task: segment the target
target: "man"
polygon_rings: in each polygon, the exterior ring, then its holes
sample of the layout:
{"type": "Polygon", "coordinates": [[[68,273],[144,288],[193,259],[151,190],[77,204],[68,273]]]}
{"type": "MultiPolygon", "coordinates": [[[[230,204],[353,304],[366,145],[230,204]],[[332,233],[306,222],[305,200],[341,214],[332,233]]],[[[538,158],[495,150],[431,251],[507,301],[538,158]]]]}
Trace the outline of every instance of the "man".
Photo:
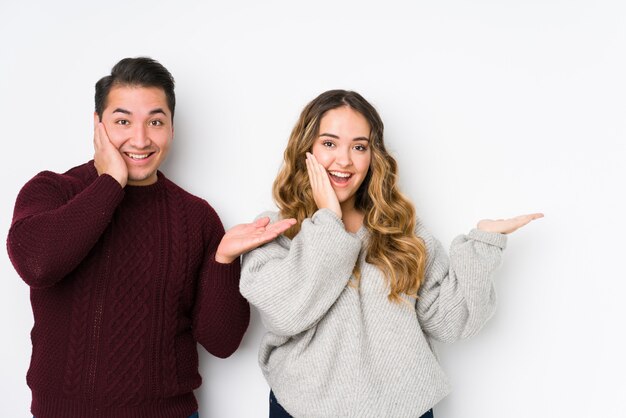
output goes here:
{"type": "Polygon", "coordinates": [[[8,253],[18,273],[31,288],[31,302],[35,321],[32,333],[33,352],[27,380],[32,392],[32,413],[38,418],[144,417],[187,418],[198,410],[193,390],[201,385],[196,347],[197,342],[213,355],[226,358],[236,350],[249,323],[249,306],[239,293],[239,255],[276,237],[294,223],[292,219],[268,225],[269,218],[235,227],[226,233],[216,213],[207,202],[188,193],[166,178],[158,169],[167,156],[173,138],[175,101],[173,76],[159,63],[149,58],[125,58],[115,65],[110,74],[96,83],[94,123],[94,159],[63,174],[42,172],[29,181],[19,193],[7,241],[8,253]]]}

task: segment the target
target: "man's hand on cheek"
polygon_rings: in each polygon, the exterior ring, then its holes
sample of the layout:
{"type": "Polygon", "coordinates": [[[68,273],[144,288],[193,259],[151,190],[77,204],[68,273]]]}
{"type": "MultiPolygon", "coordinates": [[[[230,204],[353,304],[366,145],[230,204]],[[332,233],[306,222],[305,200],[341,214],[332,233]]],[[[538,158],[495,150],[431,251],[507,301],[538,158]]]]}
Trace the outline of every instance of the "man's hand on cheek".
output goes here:
{"type": "Polygon", "coordinates": [[[99,175],[108,174],[114,178],[123,188],[127,184],[128,176],[128,170],[125,162],[120,152],[111,142],[108,136],[105,128],[96,115],[94,118],[94,163],[99,175]]]}

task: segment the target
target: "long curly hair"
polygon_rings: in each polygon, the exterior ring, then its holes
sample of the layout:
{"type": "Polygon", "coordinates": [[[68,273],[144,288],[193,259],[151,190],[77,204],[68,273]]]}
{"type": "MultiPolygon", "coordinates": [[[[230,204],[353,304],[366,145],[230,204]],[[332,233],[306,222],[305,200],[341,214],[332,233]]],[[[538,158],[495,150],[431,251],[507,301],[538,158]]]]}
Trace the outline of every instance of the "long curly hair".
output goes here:
{"type": "MultiPolygon", "coordinates": [[[[347,106],[363,115],[368,122],[371,130],[369,141],[372,157],[369,170],[356,195],[355,207],[364,213],[364,225],[370,234],[365,260],[380,269],[388,281],[390,292],[388,298],[396,303],[401,300],[402,293],[415,298],[423,280],[426,260],[426,248],[424,242],[415,235],[416,218],[414,206],[397,188],[397,162],[386,150],[383,139],[383,122],[374,107],[355,91],[331,90],[323,93],[309,103],[302,112],[290,136],[284,155],[284,162],[273,184],[273,196],[283,218],[295,218],[298,222],[284,234],[291,239],[300,231],[302,221],[312,216],[318,208],[315,203],[306,168],[305,153],[310,151],[319,134],[320,121],[327,111],[343,106],[347,106]]],[[[354,273],[358,281],[360,274],[357,268],[354,273]]]]}

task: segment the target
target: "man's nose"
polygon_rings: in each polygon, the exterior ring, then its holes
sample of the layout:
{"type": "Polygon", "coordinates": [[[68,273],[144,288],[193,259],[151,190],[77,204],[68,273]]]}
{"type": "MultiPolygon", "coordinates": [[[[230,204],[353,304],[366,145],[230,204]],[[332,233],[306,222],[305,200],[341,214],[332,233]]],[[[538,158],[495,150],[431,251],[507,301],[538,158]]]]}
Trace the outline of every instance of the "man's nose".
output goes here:
{"type": "Polygon", "coordinates": [[[130,142],[133,147],[140,149],[147,147],[150,143],[149,135],[146,126],[142,125],[135,126],[130,142]]]}

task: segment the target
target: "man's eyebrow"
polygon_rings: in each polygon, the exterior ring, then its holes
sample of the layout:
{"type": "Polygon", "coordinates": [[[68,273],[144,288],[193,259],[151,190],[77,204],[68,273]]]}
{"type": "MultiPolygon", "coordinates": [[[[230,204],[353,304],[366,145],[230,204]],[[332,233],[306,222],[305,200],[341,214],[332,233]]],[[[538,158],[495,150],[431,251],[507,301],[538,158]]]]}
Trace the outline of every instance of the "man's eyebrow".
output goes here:
{"type": "MultiPolygon", "coordinates": [[[[149,112],[149,115],[159,114],[163,114],[165,116],[167,115],[165,111],[161,108],[157,108],[152,110],[149,112]]],[[[117,108],[111,113],[121,113],[129,115],[132,115],[132,112],[126,109],[121,108],[117,108]]]]}
{"type": "Polygon", "coordinates": [[[149,112],[150,115],[159,114],[164,114],[162,115],[166,116],[166,112],[161,108],[157,108],[149,112]]]}
{"type": "MultiPolygon", "coordinates": [[[[318,136],[320,137],[325,136],[330,137],[335,139],[339,139],[339,136],[333,134],[327,133],[323,133],[318,136]]],[[[365,141],[369,142],[369,138],[365,137],[357,137],[352,139],[354,140],[352,141],[365,141]]]]}

